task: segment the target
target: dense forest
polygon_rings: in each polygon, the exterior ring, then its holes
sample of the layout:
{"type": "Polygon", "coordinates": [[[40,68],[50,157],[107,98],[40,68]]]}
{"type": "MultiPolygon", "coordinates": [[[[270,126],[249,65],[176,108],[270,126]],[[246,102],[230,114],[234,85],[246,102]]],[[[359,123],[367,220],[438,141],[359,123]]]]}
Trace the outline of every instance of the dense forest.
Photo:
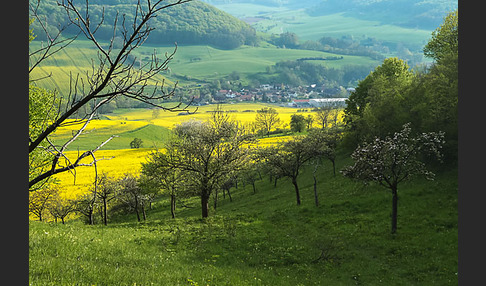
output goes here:
{"type": "Polygon", "coordinates": [[[309,50],[314,50],[346,55],[366,56],[378,60],[382,60],[385,58],[381,53],[389,53],[388,45],[372,37],[366,37],[362,39],[358,39],[350,35],[344,36],[340,38],[325,36],[316,41],[308,40],[303,42],[299,40],[299,38],[297,34],[290,32],[286,32],[278,35],[272,35],[269,42],[279,47],[309,50]]]}
{"type": "MultiPolygon", "coordinates": [[[[254,29],[244,22],[226,13],[200,1],[191,1],[182,6],[178,5],[162,10],[156,18],[151,19],[149,24],[154,29],[147,43],[154,44],[188,44],[207,44],[218,48],[227,49],[236,48],[244,44],[253,46],[257,41],[256,33],[254,29]]],[[[118,16],[118,33],[121,34],[120,23],[123,19],[127,24],[133,21],[137,0],[96,0],[90,2],[89,10],[91,17],[91,26],[97,26],[104,16],[103,22],[96,31],[97,40],[109,41],[113,35],[113,24],[118,16]]],[[[68,19],[66,14],[63,10],[58,8],[55,1],[41,1],[38,14],[51,15],[45,19],[51,34],[55,34],[68,19]]],[[[32,25],[38,40],[46,40],[40,24],[35,21],[32,25]]],[[[65,29],[64,34],[75,34],[79,31],[73,24],[65,29]]],[[[79,4],[79,9],[83,12],[83,4],[79,4]]]]}
{"type": "MultiPolygon", "coordinates": [[[[337,68],[328,67],[316,63],[312,63],[311,59],[301,59],[294,61],[282,61],[272,66],[268,67],[266,73],[263,73],[252,75],[251,78],[261,83],[270,82],[268,83],[277,84],[284,83],[291,86],[302,86],[314,84],[323,85],[330,87],[349,86],[363,78],[372,70],[373,66],[359,65],[347,65],[337,68]]],[[[324,61],[329,59],[316,59],[316,61],[324,61]]]]}

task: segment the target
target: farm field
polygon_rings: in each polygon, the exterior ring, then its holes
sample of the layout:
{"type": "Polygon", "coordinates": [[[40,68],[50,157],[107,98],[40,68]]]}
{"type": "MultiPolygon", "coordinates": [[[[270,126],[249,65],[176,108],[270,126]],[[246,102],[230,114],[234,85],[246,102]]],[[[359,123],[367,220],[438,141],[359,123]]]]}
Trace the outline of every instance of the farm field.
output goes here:
{"type": "MultiPolygon", "coordinates": [[[[112,177],[118,178],[127,173],[137,174],[141,167],[141,163],[145,161],[145,157],[154,149],[148,148],[141,148],[139,149],[98,150],[95,154],[97,159],[104,158],[107,160],[100,160],[97,164],[98,172],[99,174],[104,173],[112,177]]],[[[87,192],[92,187],[95,180],[95,171],[94,167],[81,167],[76,168],[76,179],[70,172],[66,172],[55,175],[55,178],[60,180],[61,184],[59,186],[63,197],[72,199],[79,195],[87,192]]],[[[68,151],[66,154],[68,158],[73,159],[77,158],[77,151],[68,151]]],[[[84,159],[86,163],[93,159],[89,157],[84,159]]]]}
{"type": "MultiPolygon", "coordinates": [[[[30,75],[33,79],[41,78],[45,78],[38,82],[39,85],[50,90],[57,90],[61,96],[67,96],[69,93],[70,86],[69,82],[71,73],[74,79],[79,74],[80,80],[86,81],[86,73],[91,72],[92,68],[91,64],[92,60],[97,64],[97,52],[89,41],[85,40],[77,40],[68,46],[56,53],[54,57],[50,57],[44,60],[41,65],[37,66],[30,75]]],[[[29,52],[31,52],[39,49],[46,44],[35,40],[29,43],[29,52]]],[[[154,77],[153,80],[161,81],[165,79],[168,86],[173,86],[174,82],[159,74],[154,77]]],[[[35,55],[29,60],[35,59],[35,55]]]]}
{"type": "MultiPolygon", "coordinates": [[[[173,87],[176,80],[181,85],[212,81],[228,75],[235,71],[241,74],[243,79],[252,74],[265,72],[267,67],[284,60],[295,60],[300,58],[337,56],[335,54],[317,51],[290,49],[284,49],[273,47],[255,47],[245,46],[232,50],[224,50],[202,45],[193,46],[178,46],[177,51],[173,59],[169,64],[169,70],[156,76],[154,79],[159,81],[166,80],[166,87],[173,87]],[[177,74],[178,78],[173,77],[177,74]]],[[[91,59],[97,59],[96,50],[91,47],[87,40],[76,40],[74,43],[57,53],[55,58],[48,58],[30,74],[34,78],[40,78],[52,75],[38,83],[42,86],[51,90],[55,89],[62,95],[67,95],[69,91],[69,77],[71,72],[74,76],[79,73],[81,78],[85,77],[86,71],[91,70],[91,59]]],[[[165,52],[170,53],[174,50],[174,46],[158,46],[144,45],[133,51],[133,55],[142,61],[142,65],[149,60],[155,51],[159,58],[164,59],[165,52]]],[[[341,61],[327,61],[320,64],[335,68],[347,65],[355,65],[378,66],[379,62],[367,57],[345,55],[341,61]]],[[[33,51],[42,47],[40,41],[35,41],[30,42],[29,50],[33,51]]]]}
{"type": "MultiPolygon", "coordinates": [[[[145,121],[129,120],[114,120],[99,119],[90,121],[84,133],[79,136],[77,140],[70,144],[67,150],[87,150],[96,148],[102,142],[106,140],[113,135],[117,136],[107,143],[103,148],[105,150],[113,150],[130,148],[130,142],[135,138],[143,138],[144,143],[143,147],[152,148],[156,147],[165,140],[170,132],[167,128],[145,121]]],[[[71,138],[72,134],[83,125],[73,125],[61,128],[54,134],[53,138],[54,144],[63,144],[67,139],[71,138]]]]}
{"type": "Polygon", "coordinates": [[[310,16],[302,10],[280,12],[274,19],[268,20],[263,20],[254,25],[256,29],[272,33],[293,32],[299,35],[302,40],[317,40],[323,36],[340,37],[344,35],[353,35],[357,37],[365,35],[374,37],[379,40],[396,43],[403,43],[417,48],[423,46],[430,37],[431,31],[407,28],[391,25],[386,25],[382,24],[378,21],[362,20],[344,16],[340,13],[316,17],[310,16]]]}
{"type": "Polygon", "coordinates": [[[291,8],[287,7],[272,7],[251,3],[217,3],[216,7],[241,19],[253,17],[259,20],[251,25],[258,31],[264,32],[270,34],[280,34],[286,32],[296,33],[301,41],[310,40],[317,40],[325,36],[336,37],[348,36],[359,37],[363,36],[375,38],[379,40],[395,44],[402,43],[413,49],[420,49],[430,37],[432,30],[427,30],[401,27],[396,25],[384,24],[379,21],[359,19],[342,15],[345,13],[337,13],[325,15],[313,16],[309,15],[305,8],[299,6],[291,8]]]}
{"type": "MultiPolygon", "coordinates": [[[[147,155],[156,148],[162,148],[163,144],[170,134],[170,130],[177,124],[190,120],[198,120],[205,121],[209,119],[212,111],[216,108],[216,104],[190,108],[194,114],[180,115],[176,112],[160,112],[157,118],[153,118],[153,109],[119,109],[110,114],[105,115],[106,119],[92,120],[82,135],[70,145],[66,154],[71,159],[75,159],[79,152],[96,148],[101,143],[113,135],[119,135],[109,142],[100,150],[96,152],[96,157],[108,159],[99,161],[97,165],[99,174],[104,172],[113,177],[118,177],[127,172],[137,174],[147,155]],[[137,149],[131,149],[129,144],[135,137],[143,140],[143,148],[137,149]]],[[[255,120],[256,111],[264,107],[271,107],[276,109],[283,123],[282,127],[288,128],[292,114],[296,114],[299,109],[260,103],[241,103],[237,104],[221,104],[222,111],[232,111],[229,113],[234,120],[238,120],[245,124],[255,120]]],[[[60,187],[63,197],[72,198],[80,194],[85,193],[92,187],[95,179],[95,172],[93,167],[77,167],[76,172],[76,181],[72,173],[66,172],[55,176],[60,182],[60,187]]],[[[81,125],[72,125],[58,129],[52,139],[55,144],[63,144],[81,125]]],[[[280,136],[259,139],[259,146],[265,146],[289,137],[280,136]]],[[[309,111],[300,114],[308,115],[313,113],[309,111]]]]}
{"type": "MultiPolygon", "coordinates": [[[[189,76],[195,79],[210,81],[231,74],[234,70],[246,77],[252,74],[265,72],[267,67],[275,64],[280,61],[295,60],[300,58],[337,56],[336,54],[318,51],[291,49],[285,49],[273,47],[255,47],[245,46],[232,50],[222,50],[206,46],[180,46],[173,60],[170,65],[171,71],[175,73],[189,76]]],[[[348,65],[368,65],[377,66],[380,62],[367,57],[344,55],[342,60],[334,61],[325,61],[320,64],[332,68],[337,68],[348,65]]],[[[149,52],[155,48],[158,50],[170,49],[172,47],[152,47],[148,45],[135,52],[149,52]]]]}
{"type": "MultiPolygon", "coordinates": [[[[140,120],[149,122],[159,126],[171,128],[175,125],[188,120],[200,120],[204,121],[209,119],[212,111],[216,109],[216,105],[203,105],[205,106],[192,107],[188,108],[190,112],[196,112],[194,114],[180,115],[176,112],[160,112],[160,113],[157,119],[152,118],[152,114],[153,110],[149,109],[121,109],[117,110],[112,114],[107,114],[106,117],[113,120],[119,120],[123,119],[128,120],[140,120]]],[[[259,103],[239,103],[237,104],[221,104],[221,109],[225,111],[229,111],[232,119],[240,121],[244,124],[254,121],[255,117],[256,111],[265,107],[274,108],[278,112],[282,122],[289,124],[291,115],[297,113],[298,109],[291,107],[285,107],[273,104],[259,103]]],[[[311,114],[309,107],[308,112],[301,114],[311,114]]]]}
{"type": "MultiPolygon", "coordinates": [[[[120,136],[113,139],[105,145],[104,149],[121,149],[130,148],[129,143],[135,138],[140,138],[145,142],[143,147],[154,148],[160,145],[167,137],[170,132],[169,130],[176,125],[189,120],[198,120],[205,121],[209,119],[212,111],[216,108],[216,105],[206,105],[197,107],[188,107],[191,114],[181,115],[177,112],[161,111],[156,119],[153,116],[153,109],[118,109],[111,113],[103,115],[108,119],[98,120],[93,120],[86,129],[86,134],[80,136],[80,138],[71,144],[69,150],[86,150],[94,148],[112,135],[116,135],[120,136]]],[[[276,109],[279,114],[282,123],[281,128],[288,128],[290,121],[291,115],[298,113],[298,109],[294,108],[262,103],[239,103],[237,104],[221,104],[222,110],[229,111],[233,120],[237,120],[244,124],[250,123],[255,120],[256,111],[264,107],[271,107],[276,109]]],[[[74,131],[80,128],[80,124],[61,128],[57,131],[53,137],[54,141],[59,144],[63,143],[74,131]]],[[[307,112],[299,113],[306,116],[312,114],[311,109],[307,109],[307,112]]]]}

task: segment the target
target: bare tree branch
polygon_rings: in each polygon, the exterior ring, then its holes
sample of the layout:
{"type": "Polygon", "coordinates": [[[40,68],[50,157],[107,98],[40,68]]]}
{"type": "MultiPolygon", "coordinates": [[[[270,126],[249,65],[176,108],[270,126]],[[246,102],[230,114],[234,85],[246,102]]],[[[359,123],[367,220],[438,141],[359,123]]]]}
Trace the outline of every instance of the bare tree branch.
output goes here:
{"type": "MultiPolygon", "coordinates": [[[[125,96],[165,110],[178,111],[186,111],[191,103],[183,105],[181,102],[173,107],[162,106],[158,101],[168,99],[174,95],[175,87],[167,91],[163,90],[163,81],[161,86],[155,85],[152,93],[145,93],[148,82],[161,71],[166,70],[176,51],[177,45],[172,54],[167,55],[165,60],[161,62],[154,54],[152,57],[152,61],[139,70],[134,70],[134,62],[127,64],[128,55],[145,41],[153,29],[148,25],[148,21],[156,16],[157,12],[175,5],[185,3],[192,0],[180,0],[166,5],[162,5],[163,0],[152,3],[148,1],[144,11],[141,2],[137,4],[136,13],[130,32],[127,28],[124,16],[121,25],[123,40],[122,48],[114,54],[113,43],[116,34],[118,14],[115,21],[113,36],[107,51],[97,40],[94,34],[104,20],[104,16],[93,31],[91,27],[88,2],[86,2],[86,13],[81,13],[79,8],[75,5],[73,0],[63,0],[57,4],[64,8],[71,24],[77,26],[81,32],[94,44],[98,51],[98,64],[92,63],[92,70],[86,73],[86,82],[89,86],[89,92],[85,94],[78,94],[79,90],[84,93],[84,81],[77,78],[71,80],[70,100],[71,104],[66,106],[66,110],[36,138],[29,143],[29,153],[36,149],[39,145],[43,141],[69,118],[94,99],[113,99],[118,96],[125,96]],[[81,83],[81,90],[78,89],[78,83],[81,83]]],[[[100,105],[96,106],[82,118],[86,119],[96,112],[100,105]]]]}
{"type": "MultiPolygon", "coordinates": [[[[98,161],[110,159],[114,157],[108,158],[104,158],[97,159],[94,157],[94,153],[104,146],[107,143],[114,138],[119,136],[113,135],[97,147],[95,149],[86,151],[77,158],[74,163],[69,164],[63,167],[55,168],[58,163],[58,157],[56,157],[55,161],[51,169],[39,175],[33,179],[29,181],[29,188],[35,185],[35,184],[56,174],[72,170],[79,166],[91,166],[95,165],[98,161]],[[81,160],[89,156],[93,157],[93,161],[89,163],[81,163],[81,160]]],[[[57,156],[63,156],[65,155],[59,152],[57,156]]]]}
{"type": "MultiPolygon", "coordinates": [[[[65,155],[66,148],[82,134],[101,106],[120,96],[134,99],[165,110],[174,111],[187,111],[192,101],[187,104],[180,102],[171,107],[162,106],[159,102],[171,98],[175,93],[177,83],[171,88],[165,88],[165,81],[159,82],[153,79],[162,71],[167,69],[177,50],[176,44],[173,53],[165,53],[165,60],[160,60],[154,53],[150,62],[146,63],[138,69],[134,67],[136,59],[129,59],[129,55],[138,47],[143,44],[153,29],[148,24],[149,20],[155,17],[157,12],[175,5],[183,4],[192,0],[180,0],[167,4],[162,0],[154,2],[148,1],[143,6],[139,0],[136,9],[135,16],[131,24],[126,23],[125,15],[120,16],[117,12],[113,25],[113,36],[107,47],[101,44],[96,37],[96,33],[105,20],[104,7],[101,13],[101,17],[98,23],[93,23],[89,7],[89,1],[85,1],[84,10],[74,4],[75,0],[62,0],[56,4],[66,12],[69,23],[59,29],[55,35],[50,35],[47,25],[47,21],[42,22],[42,15],[38,14],[40,1],[29,5],[31,15],[38,21],[48,40],[47,46],[29,53],[29,74],[45,60],[70,44],[82,33],[94,46],[98,52],[97,59],[91,59],[91,69],[86,71],[84,75],[70,73],[69,93],[62,104],[54,98],[53,107],[58,109],[54,119],[45,120],[46,128],[35,138],[29,138],[29,153],[35,157],[34,150],[39,150],[53,157],[39,168],[40,173],[29,181],[29,189],[53,175],[67,171],[72,172],[76,180],[75,168],[79,166],[94,166],[97,175],[97,162],[108,158],[96,158],[95,153],[117,135],[113,135],[93,150],[89,150],[78,155],[74,162],[65,155]],[[49,138],[58,127],[71,125],[84,124],[61,146],[55,146],[49,138]],[[77,35],[66,39],[61,38],[61,34],[67,27],[72,25],[76,26],[79,30],[77,35]],[[120,49],[115,49],[115,39],[121,35],[123,42],[120,49]],[[84,115],[73,120],[67,120],[82,111],[84,115]],[[80,162],[87,157],[93,157],[89,164],[80,162]]],[[[43,79],[30,79],[30,82],[43,79]]]]}

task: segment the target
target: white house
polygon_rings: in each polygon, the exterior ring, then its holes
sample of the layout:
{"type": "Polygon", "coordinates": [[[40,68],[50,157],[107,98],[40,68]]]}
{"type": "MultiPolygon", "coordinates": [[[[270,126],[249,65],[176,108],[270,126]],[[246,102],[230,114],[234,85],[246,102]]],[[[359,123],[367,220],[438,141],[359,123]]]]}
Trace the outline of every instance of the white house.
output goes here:
{"type": "Polygon", "coordinates": [[[309,99],[309,104],[314,107],[321,107],[325,106],[332,107],[343,107],[346,105],[345,100],[348,98],[321,98],[319,99],[309,99]]]}

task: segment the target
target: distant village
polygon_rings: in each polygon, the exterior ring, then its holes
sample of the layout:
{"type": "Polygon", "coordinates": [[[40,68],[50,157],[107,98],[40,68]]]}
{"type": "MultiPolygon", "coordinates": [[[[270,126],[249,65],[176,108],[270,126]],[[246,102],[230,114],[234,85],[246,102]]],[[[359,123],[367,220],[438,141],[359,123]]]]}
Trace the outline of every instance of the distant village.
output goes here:
{"type": "Polygon", "coordinates": [[[334,87],[328,87],[323,85],[319,86],[315,84],[307,86],[301,86],[295,87],[280,85],[262,84],[258,87],[249,89],[242,89],[238,91],[222,89],[217,91],[212,96],[212,102],[199,100],[198,104],[203,105],[213,103],[252,102],[257,101],[261,102],[280,103],[287,106],[299,108],[327,106],[332,107],[345,107],[345,101],[354,90],[354,88],[334,87]]]}

